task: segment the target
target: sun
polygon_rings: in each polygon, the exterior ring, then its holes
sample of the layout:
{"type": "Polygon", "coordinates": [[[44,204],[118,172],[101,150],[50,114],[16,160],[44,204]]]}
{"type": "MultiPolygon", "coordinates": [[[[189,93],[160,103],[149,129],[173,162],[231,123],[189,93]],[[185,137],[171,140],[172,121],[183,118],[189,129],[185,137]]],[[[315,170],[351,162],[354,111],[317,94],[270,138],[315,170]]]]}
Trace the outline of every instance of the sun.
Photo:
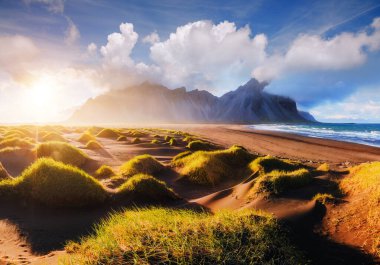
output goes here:
{"type": "Polygon", "coordinates": [[[42,75],[35,80],[31,85],[27,87],[25,94],[24,102],[24,106],[27,111],[29,111],[29,115],[32,116],[35,121],[42,122],[47,120],[51,115],[53,110],[56,109],[57,103],[57,97],[55,87],[56,83],[53,77],[46,75],[42,75]]]}

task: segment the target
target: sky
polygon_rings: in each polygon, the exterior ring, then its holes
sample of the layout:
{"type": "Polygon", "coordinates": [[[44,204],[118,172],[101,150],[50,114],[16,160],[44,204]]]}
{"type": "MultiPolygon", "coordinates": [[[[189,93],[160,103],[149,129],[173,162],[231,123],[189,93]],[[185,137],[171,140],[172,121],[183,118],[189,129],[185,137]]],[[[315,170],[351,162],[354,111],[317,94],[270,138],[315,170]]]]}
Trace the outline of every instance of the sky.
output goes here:
{"type": "Polygon", "coordinates": [[[310,112],[317,120],[327,122],[380,122],[380,4],[379,0],[279,1],[272,0],[242,1],[209,1],[205,0],[183,1],[166,0],[156,1],[134,0],[130,1],[82,0],[0,0],[0,123],[64,121],[76,109],[87,100],[112,89],[121,89],[148,80],[173,88],[185,86],[188,90],[197,89],[206,90],[218,96],[235,89],[252,78],[268,82],[267,92],[292,97],[297,103],[299,108],[310,112]]]}

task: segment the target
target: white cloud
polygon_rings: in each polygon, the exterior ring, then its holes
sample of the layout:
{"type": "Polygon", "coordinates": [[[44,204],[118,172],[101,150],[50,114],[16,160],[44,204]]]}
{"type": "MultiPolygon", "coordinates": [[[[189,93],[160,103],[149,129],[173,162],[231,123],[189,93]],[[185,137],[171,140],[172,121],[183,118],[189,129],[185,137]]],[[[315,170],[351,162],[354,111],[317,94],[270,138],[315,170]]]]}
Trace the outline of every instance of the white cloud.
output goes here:
{"type": "Polygon", "coordinates": [[[49,12],[62,14],[64,11],[64,4],[65,0],[25,0],[23,1],[27,4],[36,3],[40,3],[45,5],[49,12]]]}
{"type": "Polygon", "coordinates": [[[66,17],[67,23],[68,21],[68,26],[65,32],[65,42],[67,45],[71,45],[75,43],[80,37],[80,33],[77,27],[69,17],[66,17]]]}
{"type": "Polygon", "coordinates": [[[380,87],[373,87],[369,88],[363,88],[359,89],[354,93],[345,99],[339,102],[328,102],[319,105],[311,109],[310,112],[318,119],[316,120],[331,122],[356,122],[375,122],[380,120],[380,93],[377,93],[380,91],[380,87]]]}
{"type": "Polygon", "coordinates": [[[87,53],[91,55],[95,54],[97,51],[97,45],[94,43],[90,43],[87,47],[87,53]]]}
{"type": "Polygon", "coordinates": [[[109,35],[107,39],[108,41],[106,45],[101,47],[100,51],[103,56],[106,63],[112,66],[116,67],[133,66],[134,62],[130,56],[133,49],[138,39],[138,34],[134,30],[133,24],[129,23],[122,23],[119,28],[120,28],[120,33],[116,32],[109,35]]]}
{"type": "Polygon", "coordinates": [[[368,33],[363,31],[356,33],[342,33],[332,38],[323,38],[319,35],[301,35],[294,40],[285,54],[276,54],[269,56],[265,62],[253,70],[252,76],[260,80],[271,80],[287,73],[302,72],[317,70],[340,70],[352,68],[361,65],[366,61],[368,52],[365,51],[365,47],[372,51],[377,51],[380,47],[380,18],[376,18],[370,26],[373,33],[368,33]]]}
{"type": "Polygon", "coordinates": [[[265,35],[261,34],[251,37],[251,31],[249,27],[237,28],[235,24],[230,22],[225,21],[215,25],[210,21],[197,21],[177,28],[175,33],[171,33],[169,39],[164,41],[155,43],[150,49],[150,57],[157,67],[159,67],[162,73],[162,82],[167,85],[172,86],[180,86],[185,85],[189,88],[196,88],[212,90],[218,87],[222,89],[227,88],[235,87],[248,79],[251,69],[261,63],[266,57],[265,49],[267,45],[267,39],[265,35]]]}
{"type": "Polygon", "coordinates": [[[152,45],[160,41],[160,38],[157,32],[155,31],[150,34],[144,37],[142,41],[143,43],[147,43],[152,45]]]}

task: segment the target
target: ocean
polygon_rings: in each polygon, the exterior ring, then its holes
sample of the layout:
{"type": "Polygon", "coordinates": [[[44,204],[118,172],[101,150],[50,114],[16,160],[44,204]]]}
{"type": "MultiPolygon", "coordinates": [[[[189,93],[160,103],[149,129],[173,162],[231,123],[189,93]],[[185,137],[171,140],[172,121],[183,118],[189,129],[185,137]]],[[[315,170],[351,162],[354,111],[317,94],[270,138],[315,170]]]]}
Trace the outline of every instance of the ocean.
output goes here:
{"type": "Polygon", "coordinates": [[[297,134],[300,135],[312,137],[350,142],[368,145],[373,146],[380,147],[380,124],[371,124],[331,123],[317,123],[308,125],[302,124],[298,125],[294,124],[271,124],[249,125],[250,128],[258,129],[263,130],[278,131],[297,134]]]}

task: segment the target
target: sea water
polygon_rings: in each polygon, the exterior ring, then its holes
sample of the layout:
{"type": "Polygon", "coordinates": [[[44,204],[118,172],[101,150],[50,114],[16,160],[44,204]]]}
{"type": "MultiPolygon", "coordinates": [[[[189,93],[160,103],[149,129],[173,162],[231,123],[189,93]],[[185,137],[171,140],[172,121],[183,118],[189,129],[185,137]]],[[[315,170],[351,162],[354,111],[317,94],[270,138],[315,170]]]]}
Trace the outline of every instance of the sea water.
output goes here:
{"type": "Polygon", "coordinates": [[[305,136],[351,142],[380,147],[380,124],[371,124],[331,123],[316,123],[307,125],[303,124],[301,125],[293,124],[271,124],[249,125],[250,128],[262,130],[278,131],[296,134],[305,136]]]}

